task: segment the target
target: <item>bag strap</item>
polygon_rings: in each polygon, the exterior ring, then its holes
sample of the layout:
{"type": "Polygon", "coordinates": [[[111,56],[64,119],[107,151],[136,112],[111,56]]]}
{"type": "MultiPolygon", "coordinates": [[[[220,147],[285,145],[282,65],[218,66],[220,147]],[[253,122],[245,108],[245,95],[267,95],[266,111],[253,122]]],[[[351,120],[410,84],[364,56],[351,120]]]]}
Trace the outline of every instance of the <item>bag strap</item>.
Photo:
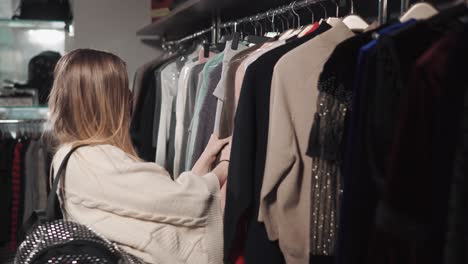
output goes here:
{"type": "MultiPolygon", "coordinates": [[[[57,172],[56,176],[53,181],[47,201],[46,218],[47,221],[51,221],[56,220],[56,208],[55,206],[57,202],[57,193],[58,185],[60,180],[65,177],[66,167],[71,156],[78,148],[88,145],[80,145],[72,148],[64,158],[57,172]]],[[[53,174],[52,177],[54,176],[53,174]]]]}

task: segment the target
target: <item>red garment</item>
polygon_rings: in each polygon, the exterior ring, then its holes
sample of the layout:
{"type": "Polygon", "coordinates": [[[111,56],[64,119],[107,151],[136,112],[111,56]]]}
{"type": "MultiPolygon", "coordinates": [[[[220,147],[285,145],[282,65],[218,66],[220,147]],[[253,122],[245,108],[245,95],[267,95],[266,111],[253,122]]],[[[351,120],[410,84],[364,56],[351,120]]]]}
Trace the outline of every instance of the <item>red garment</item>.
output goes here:
{"type": "Polygon", "coordinates": [[[245,260],[243,252],[241,255],[238,255],[235,261],[235,264],[245,264],[245,260]]]}
{"type": "Polygon", "coordinates": [[[308,31],[303,35],[305,36],[313,32],[319,27],[319,23],[317,22],[316,21],[313,25],[313,27],[308,31]]]}
{"type": "Polygon", "coordinates": [[[12,196],[11,211],[10,234],[10,251],[16,251],[18,242],[17,239],[17,234],[19,227],[18,228],[19,220],[20,201],[21,191],[21,155],[24,144],[19,142],[15,145],[14,154],[12,169],[12,196]]]}

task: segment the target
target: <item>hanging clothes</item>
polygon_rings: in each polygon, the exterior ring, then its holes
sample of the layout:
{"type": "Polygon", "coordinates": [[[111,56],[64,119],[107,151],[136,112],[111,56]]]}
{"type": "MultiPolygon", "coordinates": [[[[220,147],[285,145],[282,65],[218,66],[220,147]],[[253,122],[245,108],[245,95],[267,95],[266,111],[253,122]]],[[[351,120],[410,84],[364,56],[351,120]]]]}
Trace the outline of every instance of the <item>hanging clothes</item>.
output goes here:
{"type": "MultiPolygon", "coordinates": [[[[363,263],[368,253],[368,248],[371,229],[373,222],[373,214],[376,207],[377,188],[369,171],[371,165],[367,162],[372,158],[364,147],[364,143],[367,139],[364,133],[363,123],[368,114],[367,104],[368,100],[367,96],[368,90],[376,86],[376,48],[377,40],[373,40],[360,48],[359,54],[356,61],[356,69],[352,92],[353,100],[349,120],[349,126],[346,132],[347,136],[346,150],[343,167],[343,193],[338,245],[338,249],[336,254],[338,263],[363,263]]],[[[383,28],[378,31],[380,36],[411,24],[398,24],[383,28]]],[[[407,23],[414,23],[414,21],[410,21],[407,23]]]]}
{"type": "Polygon", "coordinates": [[[322,102],[318,101],[318,94],[317,83],[322,68],[335,46],[354,35],[342,22],[338,20],[332,28],[284,55],[276,64],[273,76],[270,104],[270,117],[267,152],[260,201],[259,221],[264,222],[270,240],[278,240],[286,259],[287,263],[308,263],[309,253],[313,255],[333,255],[335,236],[337,225],[338,196],[341,186],[341,182],[335,171],[328,171],[330,164],[321,163],[306,156],[309,136],[312,125],[311,117],[316,110],[319,115],[326,115],[329,110],[319,107],[322,102]]]}
{"type": "Polygon", "coordinates": [[[435,46],[449,32],[461,26],[456,16],[442,12],[431,19],[394,25],[380,30],[377,38],[361,48],[354,87],[350,126],[348,130],[347,154],[345,155],[343,208],[341,216],[340,237],[337,254],[339,263],[441,263],[443,255],[450,176],[440,179],[440,175],[446,173],[453,165],[455,131],[462,105],[463,90],[446,87],[444,81],[448,76],[443,58],[451,46],[434,51],[435,46]]]}
{"type": "Polygon", "coordinates": [[[12,165],[13,161],[15,144],[15,139],[10,138],[0,140],[0,144],[1,149],[0,154],[0,179],[1,183],[0,200],[0,209],[2,213],[3,217],[0,217],[0,243],[2,244],[8,242],[10,238],[10,233],[11,209],[10,210],[12,195],[12,165]]]}
{"type": "Polygon", "coordinates": [[[206,62],[199,62],[184,66],[181,74],[184,78],[179,80],[179,87],[177,95],[176,110],[176,121],[175,142],[174,171],[174,177],[177,178],[180,173],[185,169],[186,165],[185,154],[187,151],[188,131],[193,115],[199,76],[206,62]]]}
{"type": "Polygon", "coordinates": [[[200,98],[201,106],[197,116],[195,116],[198,123],[194,136],[194,141],[193,145],[191,163],[190,165],[192,169],[195,163],[199,159],[205,148],[213,132],[216,117],[217,99],[213,94],[219,81],[220,81],[223,67],[223,63],[219,63],[208,73],[207,89],[206,98],[200,98]]]}
{"type": "Polygon", "coordinates": [[[155,134],[155,127],[159,129],[159,124],[160,102],[161,98],[160,91],[160,80],[158,80],[160,74],[155,74],[159,67],[168,60],[176,56],[165,53],[164,55],[154,60],[155,62],[150,66],[141,68],[137,72],[142,72],[141,88],[137,83],[133,90],[136,92],[134,96],[136,104],[133,110],[133,116],[131,121],[130,132],[132,140],[137,152],[142,159],[146,161],[155,161],[157,137],[157,129],[155,134]]]}
{"type": "Polygon", "coordinates": [[[136,111],[137,105],[141,104],[139,100],[143,100],[141,98],[141,94],[142,90],[144,90],[145,83],[143,82],[148,71],[157,64],[161,62],[162,61],[164,61],[167,54],[163,53],[156,58],[145,64],[136,70],[134,77],[132,88],[132,90],[134,97],[132,104],[132,117],[135,115],[136,111]]]}
{"type": "MultiPolygon", "coordinates": [[[[177,92],[177,84],[179,77],[180,71],[184,65],[187,59],[185,56],[182,56],[173,61],[172,61],[162,68],[161,73],[161,110],[158,124],[159,124],[157,131],[156,158],[156,163],[168,169],[169,173],[173,176],[173,165],[174,155],[171,148],[175,145],[171,144],[175,133],[175,107],[177,92]]],[[[156,133],[153,130],[153,135],[156,133]]]]}
{"type": "Polygon", "coordinates": [[[42,132],[42,123],[35,121],[31,123],[27,120],[9,122],[10,120],[6,122],[0,122],[0,210],[2,216],[0,219],[0,263],[13,263],[14,258],[17,248],[24,239],[26,230],[24,224],[32,219],[29,219],[35,211],[45,209],[47,201],[47,178],[50,159],[50,153],[48,147],[39,139],[42,132]]]}
{"type": "MultiPolygon", "coordinates": [[[[460,126],[456,144],[456,150],[454,159],[453,174],[450,189],[449,210],[447,223],[448,229],[446,233],[446,244],[444,250],[444,264],[455,263],[466,263],[468,260],[468,254],[466,250],[468,245],[466,238],[468,234],[468,230],[466,224],[468,219],[467,208],[468,199],[466,189],[468,185],[467,170],[468,159],[467,154],[468,147],[467,143],[468,93],[465,92],[463,108],[461,115],[460,126]]],[[[458,67],[464,64],[468,58],[468,52],[466,48],[468,44],[468,26],[465,25],[464,30],[458,33],[449,35],[445,38],[454,38],[455,45],[451,47],[447,65],[447,72],[451,75],[445,79],[449,82],[443,85],[447,87],[459,87],[466,86],[468,76],[463,71],[464,67],[458,67]]],[[[450,50],[443,50],[444,53],[450,50]]]]}
{"type": "Polygon", "coordinates": [[[222,70],[221,77],[213,93],[213,94],[217,99],[217,103],[215,119],[213,133],[223,138],[230,136],[230,134],[226,136],[220,136],[221,115],[224,107],[224,103],[226,96],[229,83],[234,83],[234,77],[232,74],[231,66],[236,67],[232,60],[234,56],[235,56],[247,48],[248,47],[239,43],[237,49],[232,49],[232,41],[226,41],[222,65],[222,70]],[[230,76],[227,72],[231,72],[230,76]]]}
{"type": "Polygon", "coordinates": [[[217,131],[215,126],[215,134],[217,134],[219,138],[225,138],[231,136],[233,132],[234,122],[234,114],[235,114],[241,86],[242,84],[240,80],[243,80],[243,75],[241,76],[237,72],[241,64],[249,55],[261,46],[258,44],[251,47],[245,49],[239,52],[233,56],[228,65],[228,69],[226,71],[226,79],[224,97],[222,100],[222,106],[221,113],[219,117],[219,126],[217,131]]]}
{"type": "Polygon", "coordinates": [[[19,245],[18,232],[20,228],[21,209],[22,191],[22,181],[21,177],[22,171],[22,162],[24,162],[22,156],[22,152],[24,147],[24,143],[18,142],[15,146],[13,159],[11,180],[12,184],[11,188],[12,192],[10,222],[10,233],[9,244],[10,250],[14,252],[19,245]]]}
{"type": "Polygon", "coordinates": [[[44,144],[41,141],[31,140],[29,145],[25,153],[25,168],[24,172],[25,186],[24,210],[22,223],[25,224],[32,215],[36,209],[46,208],[47,200],[47,180],[48,178],[46,166],[47,162],[46,158],[47,154],[44,144]]]}
{"type": "MultiPolygon", "coordinates": [[[[191,170],[196,161],[192,158],[198,158],[199,154],[201,154],[200,149],[200,145],[197,145],[197,149],[195,150],[197,135],[198,133],[200,114],[202,107],[206,98],[210,98],[221,76],[222,62],[224,53],[219,53],[209,60],[204,67],[202,74],[202,84],[199,88],[197,92],[193,118],[190,127],[190,133],[187,145],[186,160],[186,170],[191,170]],[[209,92],[211,86],[211,94],[209,92]]],[[[211,131],[214,129],[211,127],[211,131]]],[[[213,115],[215,114],[213,111],[213,115]]],[[[214,115],[213,120],[214,122],[214,115]]]]}
{"type": "Polygon", "coordinates": [[[466,90],[460,77],[456,78],[452,70],[455,60],[461,65],[464,56],[455,59],[454,51],[462,48],[463,39],[460,33],[465,26],[457,17],[461,12],[444,11],[429,20],[398,22],[368,28],[356,35],[339,19],[322,20],[306,27],[307,31],[271,39],[253,46],[241,40],[238,50],[232,50],[230,41],[215,55],[204,60],[189,59],[177,67],[174,63],[190,54],[182,51],[154,69],[153,81],[160,86],[155,90],[152,143],[156,151],[155,160],[177,177],[182,171],[191,169],[202,153],[212,133],[222,138],[232,135],[232,140],[224,215],[224,263],[284,263],[347,264],[440,263],[444,260],[463,259],[462,247],[452,246],[462,238],[463,195],[454,182],[464,184],[460,178],[464,153],[461,123],[466,90]],[[451,83],[451,89],[442,83],[451,83]]]}
{"type": "Polygon", "coordinates": [[[245,259],[247,263],[259,263],[263,262],[274,263],[284,263],[284,259],[277,243],[269,241],[266,233],[265,226],[257,221],[260,202],[260,193],[264,174],[269,122],[270,92],[274,66],[279,59],[285,54],[331,28],[328,24],[322,23],[318,29],[305,37],[296,39],[266,52],[257,59],[248,67],[244,77],[235,119],[235,127],[232,142],[231,158],[228,177],[224,223],[224,254],[225,262],[229,263],[235,256],[236,248],[244,248],[245,259]],[[240,239],[245,236],[244,242],[240,239]]]}
{"type": "Polygon", "coordinates": [[[463,100],[466,90],[462,85],[446,86],[454,76],[448,72],[450,55],[448,51],[457,45],[456,33],[446,33],[417,59],[412,69],[407,86],[407,91],[401,100],[397,127],[389,159],[389,165],[385,178],[382,200],[379,202],[376,214],[376,237],[373,243],[375,246],[386,245],[381,249],[382,255],[376,255],[369,262],[389,263],[380,256],[398,253],[399,258],[394,259],[399,263],[442,263],[443,259],[447,221],[450,184],[452,179],[452,168],[463,104],[463,100]],[[419,188],[417,196],[414,192],[414,188],[419,188]]]}

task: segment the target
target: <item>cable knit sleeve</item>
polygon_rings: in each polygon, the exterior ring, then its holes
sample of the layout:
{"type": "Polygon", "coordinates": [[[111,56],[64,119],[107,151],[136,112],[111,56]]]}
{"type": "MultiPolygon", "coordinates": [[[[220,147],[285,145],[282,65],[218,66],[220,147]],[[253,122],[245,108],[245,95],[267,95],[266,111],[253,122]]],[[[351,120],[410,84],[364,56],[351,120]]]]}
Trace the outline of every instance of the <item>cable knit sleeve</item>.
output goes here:
{"type": "MultiPolygon", "coordinates": [[[[182,226],[205,226],[214,219],[220,222],[222,218],[220,204],[219,183],[215,174],[207,174],[201,177],[188,172],[182,174],[176,181],[172,180],[164,169],[155,163],[151,163],[136,161],[127,156],[124,152],[118,148],[108,145],[81,148],[70,158],[65,179],[65,201],[109,212],[122,216],[182,226]]],[[[59,150],[54,160],[54,167],[57,168],[67,151],[63,149],[59,150]]]]}

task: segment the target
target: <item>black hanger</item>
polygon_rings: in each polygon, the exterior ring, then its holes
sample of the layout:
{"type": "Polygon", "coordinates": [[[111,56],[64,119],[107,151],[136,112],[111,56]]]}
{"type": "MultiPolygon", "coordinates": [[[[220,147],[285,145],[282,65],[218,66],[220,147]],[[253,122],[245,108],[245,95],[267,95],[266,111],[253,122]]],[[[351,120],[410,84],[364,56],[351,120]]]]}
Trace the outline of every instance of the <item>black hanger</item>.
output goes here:
{"type": "Polygon", "coordinates": [[[236,32],[235,32],[232,37],[231,49],[233,50],[237,50],[238,48],[240,37],[240,33],[236,32]]]}
{"type": "Polygon", "coordinates": [[[203,43],[204,57],[204,58],[208,58],[209,56],[210,51],[210,47],[209,43],[203,43]]]}
{"type": "Polygon", "coordinates": [[[246,41],[250,43],[257,44],[265,43],[266,42],[272,39],[271,38],[262,36],[260,36],[250,35],[246,37],[246,41]]]}

